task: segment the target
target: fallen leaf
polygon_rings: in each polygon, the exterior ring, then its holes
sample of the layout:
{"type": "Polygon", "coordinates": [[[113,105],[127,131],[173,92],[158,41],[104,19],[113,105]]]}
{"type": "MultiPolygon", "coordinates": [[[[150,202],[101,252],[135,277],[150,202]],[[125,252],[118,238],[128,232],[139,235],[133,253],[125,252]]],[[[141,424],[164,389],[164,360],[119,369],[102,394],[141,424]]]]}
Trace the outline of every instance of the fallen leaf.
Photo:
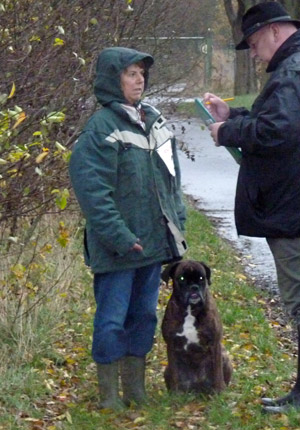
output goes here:
{"type": "Polygon", "coordinates": [[[12,86],[10,93],[8,97],[8,99],[12,98],[14,96],[16,88],[15,85],[15,83],[13,83],[12,86]]]}
{"type": "Polygon", "coordinates": [[[26,119],[26,115],[25,112],[21,112],[19,115],[17,120],[13,126],[12,129],[16,129],[14,128],[18,127],[18,125],[26,119]]]}

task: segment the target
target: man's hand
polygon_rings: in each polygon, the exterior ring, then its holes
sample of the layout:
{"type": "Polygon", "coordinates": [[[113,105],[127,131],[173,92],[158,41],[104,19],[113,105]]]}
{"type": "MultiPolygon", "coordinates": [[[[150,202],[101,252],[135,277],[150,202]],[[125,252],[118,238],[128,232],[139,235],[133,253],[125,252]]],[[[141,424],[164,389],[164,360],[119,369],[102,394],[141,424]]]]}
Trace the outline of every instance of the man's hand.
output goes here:
{"type": "Polygon", "coordinates": [[[209,129],[211,133],[210,134],[214,141],[216,146],[220,146],[218,142],[218,133],[219,127],[225,122],[223,121],[224,122],[220,122],[214,123],[209,125],[209,129]]]}
{"type": "Polygon", "coordinates": [[[225,103],[222,99],[211,93],[205,93],[204,96],[204,102],[205,106],[207,109],[215,119],[218,122],[223,122],[227,120],[229,116],[230,113],[230,109],[226,102],[225,103]]]}

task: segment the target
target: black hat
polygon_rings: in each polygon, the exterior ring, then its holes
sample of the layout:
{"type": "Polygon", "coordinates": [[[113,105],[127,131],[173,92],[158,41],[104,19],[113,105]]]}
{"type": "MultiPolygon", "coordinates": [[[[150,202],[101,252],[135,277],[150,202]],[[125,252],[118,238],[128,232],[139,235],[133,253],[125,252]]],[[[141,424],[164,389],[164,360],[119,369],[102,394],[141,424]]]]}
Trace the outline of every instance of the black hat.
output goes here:
{"type": "Polygon", "coordinates": [[[243,38],[239,44],[234,48],[237,50],[249,49],[249,46],[246,40],[248,37],[266,25],[275,22],[290,22],[294,24],[298,29],[300,26],[300,21],[292,19],[282,5],[276,2],[269,2],[267,3],[260,3],[248,9],[242,18],[242,26],[243,38]]]}

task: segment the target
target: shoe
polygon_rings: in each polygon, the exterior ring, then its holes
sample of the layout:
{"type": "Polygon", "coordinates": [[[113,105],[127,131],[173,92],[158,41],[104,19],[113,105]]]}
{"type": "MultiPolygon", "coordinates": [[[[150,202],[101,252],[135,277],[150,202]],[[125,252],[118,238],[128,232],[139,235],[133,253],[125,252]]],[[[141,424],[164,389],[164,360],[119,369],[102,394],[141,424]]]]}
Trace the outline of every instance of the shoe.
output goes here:
{"type": "Polygon", "coordinates": [[[300,405],[300,392],[292,390],[292,391],[285,396],[281,397],[277,399],[268,398],[266,397],[261,399],[262,404],[266,406],[283,406],[287,404],[296,404],[300,405]]]}
{"type": "Polygon", "coordinates": [[[145,390],[145,357],[125,356],[121,361],[121,377],[123,393],[123,401],[128,407],[132,402],[138,405],[146,404],[147,398],[145,390]]]}
{"type": "Polygon", "coordinates": [[[290,408],[294,407],[295,408],[300,409],[300,392],[296,392],[292,390],[289,394],[278,399],[264,398],[261,399],[263,406],[264,404],[263,410],[264,412],[271,413],[283,413],[287,412],[290,408]]]}
{"type": "Polygon", "coordinates": [[[100,398],[99,409],[110,409],[114,411],[120,411],[124,409],[125,405],[121,399],[119,395],[119,376],[118,372],[119,362],[114,362],[109,364],[103,364],[97,363],[97,372],[99,387],[100,398]]]}

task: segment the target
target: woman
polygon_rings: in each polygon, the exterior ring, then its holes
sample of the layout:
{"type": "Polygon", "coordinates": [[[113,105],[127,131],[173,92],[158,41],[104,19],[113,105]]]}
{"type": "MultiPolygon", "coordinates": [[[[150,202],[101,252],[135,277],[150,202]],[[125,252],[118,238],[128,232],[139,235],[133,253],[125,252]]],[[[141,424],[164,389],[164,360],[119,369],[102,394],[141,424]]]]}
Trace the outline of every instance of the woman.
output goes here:
{"type": "Polygon", "coordinates": [[[156,323],[156,309],[160,280],[161,264],[181,258],[186,246],[182,233],[185,219],[185,211],[180,192],[180,175],[174,137],[165,125],[165,120],[159,112],[148,104],[140,101],[147,84],[149,67],[154,63],[151,55],[126,48],[114,47],[103,50],[98,58],[94,90],[98,101],[103,106],[87,122],[74,148],[70,163],[70,174],[73,187],[86,221],[85,240],[85,259],[94,274],[94,291],[97,307],[95,315],[92,354],[97,366],[102,408],[119,409],[133,401],[138,404],[144,402],[146,398],[144,385],[145,357],[152,347],[156,323]],[[118,388],[118,373],[120,363],[124,400],[119,399],[118,388]]]}

